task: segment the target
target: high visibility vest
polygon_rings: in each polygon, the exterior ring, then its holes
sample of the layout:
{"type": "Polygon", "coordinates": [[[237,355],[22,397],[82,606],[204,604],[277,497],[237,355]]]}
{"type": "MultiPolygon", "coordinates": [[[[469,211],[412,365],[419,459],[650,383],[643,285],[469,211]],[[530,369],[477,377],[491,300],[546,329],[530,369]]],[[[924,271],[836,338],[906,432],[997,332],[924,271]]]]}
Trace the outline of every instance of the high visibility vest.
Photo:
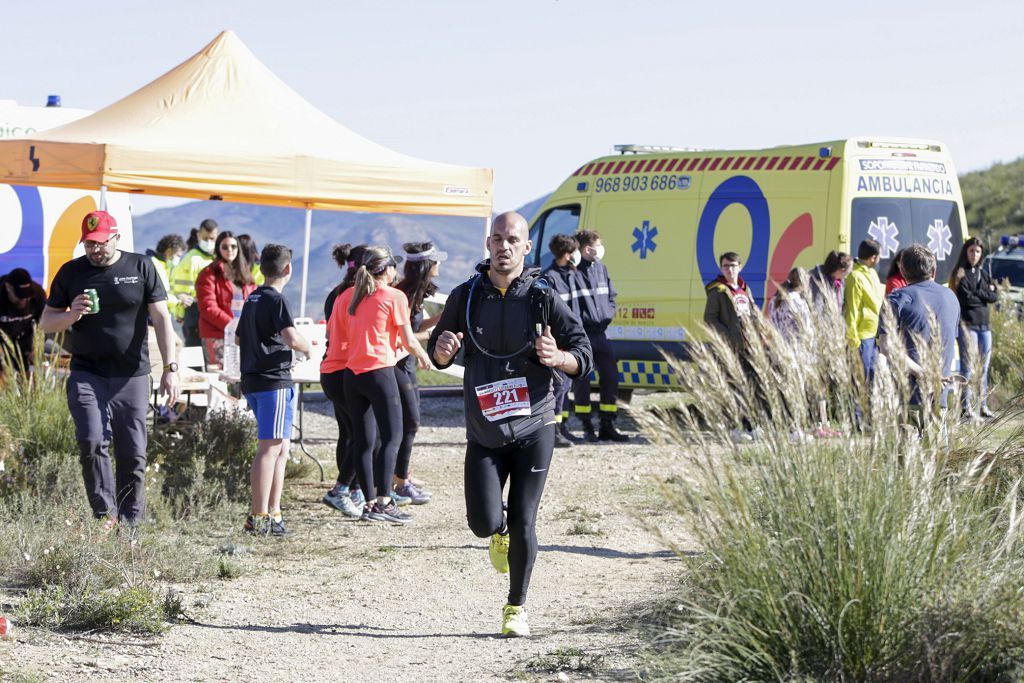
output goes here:
{"type": "Polygon", "coordinates": [[[195,298],[196,294],[195,283],[200,271],[215,260],[212,255],[207,254],[198,248],[193,248],[187,252],[173,269],[170,276],[170,293],[176,298],[171,313],[179,320],[183,317],[185,308],[177,299],[182,294],[195,298]]]}

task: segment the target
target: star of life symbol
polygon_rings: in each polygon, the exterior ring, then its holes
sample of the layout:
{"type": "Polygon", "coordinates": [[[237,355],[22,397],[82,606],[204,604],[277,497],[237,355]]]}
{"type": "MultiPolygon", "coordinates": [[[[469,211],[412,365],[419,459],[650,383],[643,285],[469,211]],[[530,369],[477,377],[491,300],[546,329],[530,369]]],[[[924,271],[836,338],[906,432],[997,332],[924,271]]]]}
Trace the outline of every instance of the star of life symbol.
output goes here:
{"type": "Polygon", "coordinates": [[[869,237],[879,243],[880,247],[880,258],[883,260],[890,258],[899,248],[899,240],[898,242],[899,229],[895,223],[890,223],[887,217],[877,217],[877,221],[872,221],[869,226],[868,233],[869,237]]]}
{"type": "Polygon", "coordinates": [[[944,261],[948,255],[952,252],[953,248],[951,240],[951,228],[941,219],[937,219],[927,228],[928,243],[928,247],[935,255],[938,261],[944,261]]]}
{"type": "Polygon", "coordinates": [[[642,227],[635,227],[632,234],[637,239],[632,245],[631,250],[635,253],[639,251],[640,260],[646,259],[648,251],[653,252],[657,249],[654,240],[658,233],[658,227],[650,225],[650,221],[646,220],[642,222],[642,227]]]}

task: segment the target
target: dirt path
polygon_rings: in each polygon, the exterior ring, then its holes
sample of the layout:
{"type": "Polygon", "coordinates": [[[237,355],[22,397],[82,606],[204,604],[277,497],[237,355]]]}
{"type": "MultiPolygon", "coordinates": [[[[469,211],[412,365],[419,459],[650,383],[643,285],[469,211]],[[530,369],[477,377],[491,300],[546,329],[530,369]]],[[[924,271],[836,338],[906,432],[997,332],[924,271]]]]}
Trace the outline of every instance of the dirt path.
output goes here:
{"type": "MultiPolygon", "coordinates": [[[[415,523],[406,527],[352,522],[318,502],[325,487],[313,482],[290,484],[288,518],[293,533],[289,538],[258,543],[242,561],[247,570],[240,579],[184,587],[186,612],[199,623],[178,625],[148,645],[130,645],[131,638],[98,635],[124,642],[113,646],[25,631],[18,642],[0,646],[5,668],[45,673],[46,680],[295,681],[382,679],[397,680],[555,680],[557,667],[577,667],[568,678],[628,679],[636,676],[638,635],[628,627],[629,610],[663,593],[680,575],[680,562],[635,521],[635,514],[651,518],[679,539],[679,519],[665,513],[653,482],[666,478],[678,456],[672,450],[639,443],[623,447],[598,445],[557,451],[538,518],[540,550],[528,599],[532,639],[497,639],[508,580],[489,567],[486,539],[476,539],[466,528],[461,469],[464,438],[460,399],[428,399],[414,461],[417,476],[428,481],[435,495],[431,504],[414,508],[415,523]]],[[[319,441],[314,450],[324,460],[332,459],[334,422],[325,415],[327,404],[313,404],[307,410],[307,428],[319,441]]]]}

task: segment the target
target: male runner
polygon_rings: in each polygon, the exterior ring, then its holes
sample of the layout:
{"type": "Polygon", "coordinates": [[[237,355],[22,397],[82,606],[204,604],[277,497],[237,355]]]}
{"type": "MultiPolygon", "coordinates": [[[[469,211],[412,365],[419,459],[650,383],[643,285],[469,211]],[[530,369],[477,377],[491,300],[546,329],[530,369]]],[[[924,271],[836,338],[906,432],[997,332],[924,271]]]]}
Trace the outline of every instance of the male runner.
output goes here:
{"type": "Polygon", "coordinates": [[[454,289],[428,342],[428,353],[438,369],[450,366],[461,346],[464,350],[464,389],[467,436],[465,491],[469,527],[480,538],[491,536],[490,561],[500,573],[510,572],[510,588],[503,614],[502,635],[529,636],[525,603],[527,590],[537,552],[535,520],[553,450],[555,424],[552,376],[556,368],[571,377],[587,376],[592,366],[591,346],[579,321],[534,269],[524,270],[524,258],[532,249],[525,218],[510,211],[495,218],[486,246],[490,257],[477,266],[478,275],[454,289]],[[502,490],[510,479],[507,513],[503,510],[502,490]]]}

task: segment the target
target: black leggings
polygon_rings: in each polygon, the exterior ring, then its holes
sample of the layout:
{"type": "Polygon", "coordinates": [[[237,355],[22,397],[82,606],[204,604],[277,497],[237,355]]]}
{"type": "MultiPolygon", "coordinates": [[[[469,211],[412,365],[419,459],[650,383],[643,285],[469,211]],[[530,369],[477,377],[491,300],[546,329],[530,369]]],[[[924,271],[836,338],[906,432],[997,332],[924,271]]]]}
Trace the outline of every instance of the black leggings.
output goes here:
{"type": "Polygon", "coordinates": [[[359,374],[346,371],[344,381],[345,401],[352,424],[354,445],[353,452],[359,483],[368,502],[375,496],[389,496],[398,448],[401,439],[402,415],[398,389],[393,367],[389,366],[359,374]],[[379,452],[374,456],[374,436],[379,433],[381,444],[379,452]]]}
{"type": "Polygon", "coordinates": [[[344,374],[351,371],[338,371],[331,373],[322,373],[320,377],[321,385],[326,396],[332,403],[338,427],[338,438],[336,446],[336,463],[338,471],[337,483],[342,485],[351,487],[356,479],[355,459],[352,454],[353,442],[352,436],[353,432],[351,420],[345,403],[344,390],[344,374]]]}
{"type": "Polygon", "coordinates": [[[507,521],[510,538],[509,556],[510,574],[509,604],[522,606],[525,602],[531,574],[538,550],[535,525],[538,508],[552,456],[554,441],[554,424],[548,424],[530,436],[500,449],[488,449],[472,441],[467,442],[465,466],[465,494],[469,527],[477,537],[486,538],[499,531],[503,525],[502,494],[505,483],[510,480],[508,498],[507,521]]]}
{"type": "Polygon", "coordinates": [[[404,361],[398,363],[395,367],[395,373],[401,401],[403,426],[401,442],[398,450],[395,471],[395,475],[401,479],[408,479],[409,469],[413,444],[420,425],[420,403],[415,366],[410,370],[404,361]]]}

